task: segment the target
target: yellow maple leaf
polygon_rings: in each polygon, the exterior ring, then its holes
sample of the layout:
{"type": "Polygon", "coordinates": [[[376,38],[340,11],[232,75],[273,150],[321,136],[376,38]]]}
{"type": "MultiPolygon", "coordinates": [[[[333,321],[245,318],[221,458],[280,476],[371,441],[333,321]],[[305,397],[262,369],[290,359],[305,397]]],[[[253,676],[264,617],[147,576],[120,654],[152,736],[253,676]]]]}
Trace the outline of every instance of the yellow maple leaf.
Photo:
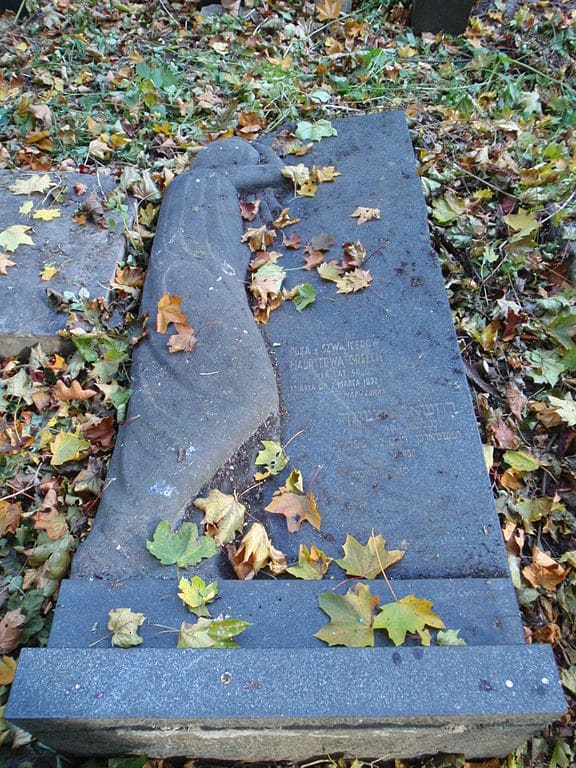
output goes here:
{"type": "Polygon", "coordinates": [[[50,209],[44,208],[35,210],[31,218],[38,219],[44,221],[50,221],[57,218],[61,217],[61,211],[57,208],[50,209]]]}
{"type": "Polygon", "coordinates": [[[42,271],[40,272],[40,276],[42,281],[49,281],[60,271],[60,267],[56,267],[55,265],[51,264],[45,264],[42,271]]]}
{"type": "Polygon", "coordinates": [[[157,303],[157,308],[156,329],[158,333],[165,333],[170,323],[188,325],[187,319],[184,313],[181,309],[181,297],[174,295],[170,295],[166,291],[157,303]]]}

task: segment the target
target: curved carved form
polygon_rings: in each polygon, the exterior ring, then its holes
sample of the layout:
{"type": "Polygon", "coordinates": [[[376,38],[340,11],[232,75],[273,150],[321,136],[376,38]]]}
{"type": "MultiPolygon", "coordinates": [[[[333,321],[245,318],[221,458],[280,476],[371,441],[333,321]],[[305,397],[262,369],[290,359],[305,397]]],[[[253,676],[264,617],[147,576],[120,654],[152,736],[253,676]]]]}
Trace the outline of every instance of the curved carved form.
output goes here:
{"type": "MultiPolygon", "coordinates": [[[[211,144],[200,152],[191,170],[173,181],[163,202],[142,301],[142,311],[149,313],[153,327],[158,299],[166,292],[182,297],[182,309],[197,332],[198,342],[193,353],[170,354],[166,345],[169,333],[162,335],[151,329],[148,337],[135,350],[132,366],[132,397],[126,422],[120,429],[108,473],[108,481],[92,531],[74,558],[73,575],[87,577],[167,575],[146,551],[145,542],[162,519],[177,527],[192,499],[234,455],[266,426],[274,433],[279,424],[279,406],[276,380],[262,336],[253,320],[244,289],[248,250],[240,242],[242,230],[237,193],[282,185],[278,157],[267,150],[262,163],[262,154],[244,140],[231,139],[211,144]]],[[[246,481],[234,477],[234,466],[226,470],[240,485],[246,481]]]]}

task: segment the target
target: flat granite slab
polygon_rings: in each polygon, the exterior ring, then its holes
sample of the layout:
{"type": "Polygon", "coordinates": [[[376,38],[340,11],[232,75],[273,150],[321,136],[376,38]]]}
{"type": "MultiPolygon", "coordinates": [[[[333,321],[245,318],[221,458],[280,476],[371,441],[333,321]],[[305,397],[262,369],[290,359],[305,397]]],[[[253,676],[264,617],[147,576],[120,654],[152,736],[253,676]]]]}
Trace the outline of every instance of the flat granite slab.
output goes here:
{"type": "Polygon", "coordinates": [[[66,344],[57,332],[64,327],[66,315],[55,311],[48,303],[46,291],[51,290],[61,294],[66,291],[76,294],[83,288],[89,292],[91,298],[108,297],[116,266],[123,258],[125,251],[124,229],[119,212],[103,211],[103,226],[88,219],[83,225],[74,221],[74,216],[91,194],[97,195],[101,203],[117,188],[114,178],[104,173],[93,176],[84,174],[63,172],[46,174],[0,170],[0,232],[13,225],[28,227],[27,235],[35,243],[21,245],[12,253],[7,254],[15,265],[7,267],[5,275],[0,275],[0,357],[22,354],[39,342],[47,355],[62,350],[66,344]],[[19,183],[47,177],[49,181],[44,193],[16,194],[9,188],[19,183]],[[39,209],[58,210],[60,215],[47,221],[33,217],[39,209]],[[41,274],[47,264],[59,270],[49,281],[42,280],[41,274]],[[33,204],[29,213],[20,212],[27,203],[33,204]]]}
{"type": "MultiPolygon", "coordinates": [[[[171,183],[163,203],[143,297],[143,310],[155,316],[158,299],[165,293],[177,295],[199,338],[192,354],[170,355],[164,334],[152,333],[134,352],[129,416],[120,429],[102,500],[90,534],[74,558],[71,578],[63,584],[48,649],[26,650],[19,663],[6,717],[57,749],[79,754],[141,753],[238,760],[292,760],[339,753],[365,758],[408,758],[439,752],[461,752],[472,758],[506,754],[564,710],[562,689],[550,647],[526,646],[472,406],[438,260],[430,246],[426,208],[403,113],[393,112],[334,122],[338,135],[318,142],[304,158],[278,158],[271,135],[255,146],[237,138],[213,143],[200,152],[191,170],[171,183]],[[450,629],[459,629],[468,646],[396,648],[379,637],[375,649],[327,648],[314,635],[327,620],[318,603],[318,592],[350,588],[334,562],[323,581],[307,582],[261,573],[251,582],[237,582],[224,552],[184,572],[218,580],[219,598],[210,610],[253,623],[239,638],[240,650],[175,650],[176,634],[160,630],[194,620],[177,598],[178,568],[162,566],[145,548],[159,522],[202,521],[192,501],[212,488],[243,494],[251,521],[260,519],[274,543],[294,564],[300,544],[313,545],[338,558],[348,533],[364,543],[373,531],[386,537],[388,549],[405,549],[405,557],[390,570],[394,592],[429,599],[450,629]],[[315,304],[300,313],[286,300],[264,327],[254,324],[245,289],[250,252],[243,243],[239,199],[261,201],[260,216],[251,226],[268,225],[287,206],[303,245],[322,234],[335,239],[325,260],[340,259],[342,243],[361,241],[373,279],[367,291],[338,296],[335,286],[302,269],[302,249],[281,249],[287,289],[307,281],[317,290],[315,304]],[[313,491],[322,520],[319,532],[306,523],[290,534],[282,517],[262,511],[293,467],[302,471],[306,491],[313,491]],[[129,650],[105,648],[109,610],[122,607],[144,613],[143,646],[129,650]],[[299,163],[333,167],[341,174],[310,198],[297,197],[279,169],[299,163]],[[289,468],[252,491],[255,454],[264,438],[288,444],[289,468]],[[380,209],[380,217],[361,225],[351,215],[358,206],[380,209]]],[[[388,603],[391,596],[383,579],[368,582],[373,593],[388,603]]]]}

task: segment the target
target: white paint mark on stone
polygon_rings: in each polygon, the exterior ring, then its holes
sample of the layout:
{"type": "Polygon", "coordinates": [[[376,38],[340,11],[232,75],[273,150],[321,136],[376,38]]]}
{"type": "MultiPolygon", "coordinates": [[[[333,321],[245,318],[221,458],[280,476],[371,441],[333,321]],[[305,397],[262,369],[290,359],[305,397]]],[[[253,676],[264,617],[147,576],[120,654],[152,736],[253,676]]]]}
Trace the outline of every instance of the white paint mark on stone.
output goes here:
{"type": "Polygon", "coordinates": [[[545,677],[544,676],[541,680],[542,684],[544,685],[548,685],[549,683],[549,679],[545,677]]]}
{"type": "Polygon", "coordinates": [[[225,261],[220,264],[222,271],[226,274],[230,276],[236,276],[236,271],[234,267],[227,262],[226,263],[225,261]]]}
{"type": "Polygon", "coordinates": [[[506,680],[505,684],[507,688],[513,688],[513,681],[509,680],[506,680]]]}
{"type": "Polygon", "coordinates": [[[149,487],[149,494],[154,495],[161,495],[167,498],[171,497],[175,489],[175,488],[164,480],[160,480],[149,487]]]}

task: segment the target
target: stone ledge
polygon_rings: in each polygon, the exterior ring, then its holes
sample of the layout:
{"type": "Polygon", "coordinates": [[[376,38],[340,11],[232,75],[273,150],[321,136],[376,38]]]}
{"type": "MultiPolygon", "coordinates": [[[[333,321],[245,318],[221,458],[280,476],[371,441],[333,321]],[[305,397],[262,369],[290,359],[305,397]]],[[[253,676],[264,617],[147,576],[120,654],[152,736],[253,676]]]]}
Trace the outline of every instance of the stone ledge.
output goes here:
{"type": "Polygon", "coordinates": [[[497,647],[456,647],[349,649],[215,650],[142,649],[122,650],[23,649],[5,718],[61,752],[82,755],[146,753],[154,757],[186,756],[219,759],[250,760],[298,760],[321,754],[343,752],[365,758],[406,758],[440,752],[464,753],[469,757],[505,754],[566,709],[551,649],[547,646],[501,646],[497,647]]]}

